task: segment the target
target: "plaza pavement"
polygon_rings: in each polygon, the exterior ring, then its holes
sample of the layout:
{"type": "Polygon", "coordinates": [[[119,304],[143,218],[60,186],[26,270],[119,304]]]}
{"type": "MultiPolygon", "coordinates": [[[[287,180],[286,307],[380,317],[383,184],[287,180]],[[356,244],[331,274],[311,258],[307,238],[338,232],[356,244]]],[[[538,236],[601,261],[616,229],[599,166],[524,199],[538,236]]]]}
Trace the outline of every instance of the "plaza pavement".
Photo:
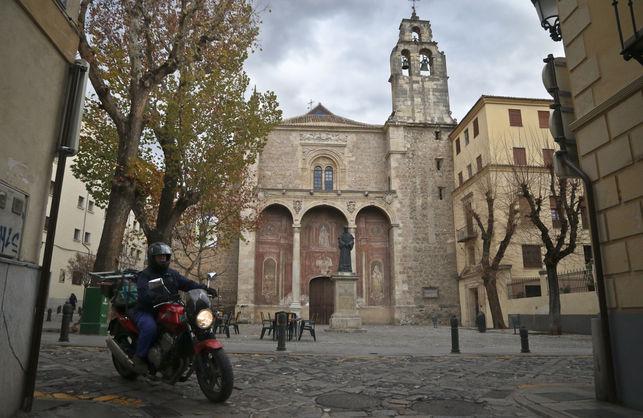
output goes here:
{"type": "Polygon", "coordinates": [[[75,416],[108,417],[216,416],[263,417],[443,416],[562,417],[643,417],[642,413],[594,401],[593,372],[590,337],[575,335],[552,336],[539,334],[530,335],[531,354],[520,354],[520,338],[511,330],[501,331],[491,330],[483,334],[471,329],[460,329],[460,354],[450,354],[450,331],[449,327],[401,326],[366,326],[366,333],[334,333],[317,326],[317,343],[306,332],[300,341],[287,342],[287,352],[275,352],[276,343],[269,338],[259,339],[260,327],[255,325],[241,325],[241,334],[222,339],[234,367],[235,389],[228,402],[221,405],[211,404],[204,398],[194,378],[172,387],[164,384],[151,386],[143,380],[128,383],[115,374],[103,337],[71,334],[69,343],[57,343],[58,333],[44,332],[33,412],[19,416],[46,417],[71,417],[75,416]]]}

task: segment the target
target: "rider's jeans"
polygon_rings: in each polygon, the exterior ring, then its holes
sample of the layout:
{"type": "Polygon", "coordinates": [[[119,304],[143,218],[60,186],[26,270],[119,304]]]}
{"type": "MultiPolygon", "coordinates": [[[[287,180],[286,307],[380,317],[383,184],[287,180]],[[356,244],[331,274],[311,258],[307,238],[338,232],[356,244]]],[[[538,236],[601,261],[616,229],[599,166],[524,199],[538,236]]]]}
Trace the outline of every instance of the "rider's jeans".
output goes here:
{"type": "Polygon", "coordinates": [[[139,333],[135,355],[143,359],[147,358],[149,349],[156,339],[157,335],[157,328],[155,320],[152,314],[148,312],[135,310],[131,312],[131,314],[137,326],[139,333]]]}

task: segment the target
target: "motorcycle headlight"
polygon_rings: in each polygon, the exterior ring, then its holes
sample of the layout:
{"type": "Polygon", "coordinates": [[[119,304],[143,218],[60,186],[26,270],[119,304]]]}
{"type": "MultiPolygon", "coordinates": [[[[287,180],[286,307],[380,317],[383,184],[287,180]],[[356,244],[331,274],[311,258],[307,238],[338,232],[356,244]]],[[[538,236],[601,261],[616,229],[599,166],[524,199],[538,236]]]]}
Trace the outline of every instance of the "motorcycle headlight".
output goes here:
{"type": "Polygon", "coordinates": [[[214,319],[214,315],[210,309],[201,309],[196,316],[196,323],[199,328],[204,329],[210,328],[212,324],[214,319]]]}

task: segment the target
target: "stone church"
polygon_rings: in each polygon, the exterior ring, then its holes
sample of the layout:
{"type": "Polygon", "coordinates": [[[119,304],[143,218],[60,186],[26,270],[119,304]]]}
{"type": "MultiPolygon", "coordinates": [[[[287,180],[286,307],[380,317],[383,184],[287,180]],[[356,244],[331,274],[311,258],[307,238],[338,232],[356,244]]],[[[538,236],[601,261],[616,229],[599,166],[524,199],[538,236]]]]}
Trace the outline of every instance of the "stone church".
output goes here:
{"type": "Polygon", "coordinates": [[[357,309],[364,324],[426,323],[435,311],[443,323],[450,314],[459,312],[451,193],[453,188],[453,164],[448,135],[455,125],[449,107],[446,60],[433,38],[429,21],[420,20],[414,12],[410,19],[403,19],[399,28],[399,38],[390,56],[390,82],[392,90],[392,113],[384,125],[370,125],[339,116],[320,104],[305,114],[287,119],[272,131],[254,169],[254,178],[260,202],[260,222],[256,231],[246,232],[233,251],[227,282],[234,279],[236,286],[236,304],[245,319],[257,322],[261,312],[270,313],[280,310],[296,311],[305,318],[315,315],[319,323],[327,323],[334,308],[333,282],[330,278],[338,269],[339,252],[337,241],[345,226],[356,239],[351,254],[352,268],[357,277],[357,309]]]}

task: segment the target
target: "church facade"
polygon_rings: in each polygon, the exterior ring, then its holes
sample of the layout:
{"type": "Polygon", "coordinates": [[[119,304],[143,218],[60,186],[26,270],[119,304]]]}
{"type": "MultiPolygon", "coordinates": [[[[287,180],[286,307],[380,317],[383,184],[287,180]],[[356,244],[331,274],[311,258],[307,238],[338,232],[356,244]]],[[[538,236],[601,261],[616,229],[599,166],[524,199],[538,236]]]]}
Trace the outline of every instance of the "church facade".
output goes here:
{"type": "Polygon", "coordinates": [[[364,324],[425,323],[435,312],[444,320],[459,310],[451,194],[453,189],[453,160],[448,136],[455,124],[450,114],[445,56],[433,40],[429,21],[421,20],[414,14],[401,22],[399,36],[390,58],[392,97],[392,114],[383,125],[365,124],[336,115],[320,104],[305,114],[285,120],[271,132],[254,168],[253,180],[258,192],[260,220],[257,230],[246,232],[231,255],[235,260],[227,263],[236,267],[236,304],[245,319],[258,321],[261,312],[270,313],[281,310],[295,311],[305,318],[316,317],[318,323],[327,323],[334,308],[334,294],[331,276],[337,272],[339,257],[338,238],[346,226],[356,240],[351,255],[352,271],[357,274],[357,307],[364,324]]]}

